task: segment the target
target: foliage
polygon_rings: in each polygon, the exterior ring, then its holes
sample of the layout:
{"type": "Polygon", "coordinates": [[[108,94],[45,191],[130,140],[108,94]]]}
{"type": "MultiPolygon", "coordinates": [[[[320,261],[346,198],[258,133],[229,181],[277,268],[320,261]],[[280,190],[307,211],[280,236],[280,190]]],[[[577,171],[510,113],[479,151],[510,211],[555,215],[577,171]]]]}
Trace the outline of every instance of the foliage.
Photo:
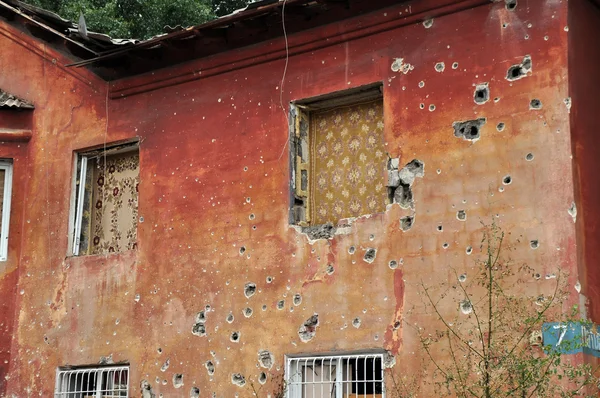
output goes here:
{"type": "MultiPolygon", "coordinates": [[[[459,275],[453,268],[454,282],[445,285],[437,300],[436,288],[421,283],[425,307],[431,314],[441,322],[442,329],[431,333],[415,326],[428,362],[432,364],[435,387],[439,396],[477,397],[486,398],[515,397],[550,397],[598,396],[597,380],[594,376],[595,370],[589,365],[565,355],[558,350],[544,349],[534,337],[538,338],[543,323],[551,321],[567,321],[577,316],[577,308],[565,312],[569,298],[564,275],[559,274],[555,280],[550,275],[545,282],[545,293],[534,297],[518,294],[520,286],[535,277],[541,278],[527,265],[517,265],[502,256],[513,249],[505,244],[503,232],[496,225],[484,226],[484,235],[481,245],[483,260],[477,263],[478,275],[468,281],[466,274],[459,275]],[[448,316],[449,300],[455,300],[459,307],[454,316],[448,316]]],[[[413,396],[405,393],[401,397],[413,396]]]]}
{"type": "Polygon", "coordinates": [[[186,27],[200,24],[219,16],[227,14],[237,9],[245,7],[251,0],[27,0],[28,3],[56,13],[64,18],[77,22],[81,11],[84,16],[88,30],[107,34],[115,38],[130,38],[145,39],[163,33],[165,26],[173,27],[179,25],[186,27]]]}

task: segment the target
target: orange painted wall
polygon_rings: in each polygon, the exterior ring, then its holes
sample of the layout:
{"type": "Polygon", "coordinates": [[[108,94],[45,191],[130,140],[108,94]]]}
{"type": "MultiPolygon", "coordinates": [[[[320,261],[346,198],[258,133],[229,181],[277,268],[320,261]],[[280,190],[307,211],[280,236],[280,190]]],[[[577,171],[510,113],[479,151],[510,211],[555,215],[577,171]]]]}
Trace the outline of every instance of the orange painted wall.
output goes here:
{"type": "MultiPolygon", "coordinates": [[[[190,387],[198,386],[203,397],[215,392],[217,397],[251,396],[251,388],[231,385],[231,374],[240,372],[255,382],[258,375],[257,351],[267,348],[277,359],[269,374],[273,379],[283,371],[285,354],[383,348],[397,355],[397,367],[407,372],[419,365],[419,341],[407,328],[393,328],[403,316],[412,323],[434,325],[433,318],[410,310],[419,301],[419,281],[435,284],[453,277],[449,265],[459,272],[472,272],[478,252],[466,255],[467,246],[479,247],[482,222],[494,221],[509,233],[513,260],[530,265],[543,275],[560,268],[571,273],[570,285],[578,279],[575,225],[567,210],[574,199],[569,128],[567,62],[567,6],[561,2],[522,2],[514,12],[506,10],[502,1],[435,18],[431,28],[415,22],[333,46],[315,48],[290,58],[282,92],[280,88],[285,59],[259,64],[173,86],[108,101],[107,124],[104,86],[80,70],[77,77],[0,35],[0,87],[32,101],[36,106],[34,137],[27,147],[28,173],[22,179],[22,233],[18,285],[2,295],[15,297],[14,326],[6,394],[50,396],[57,366],[68,364],[92,364],[107,356],[131,363],[131,394],[139,396],[140,380],[147,380],[158,397],[188,396],[190,387]],[[312,244],[288,224],[289,188],[287,102],[379,81],[384,83],[385,137],[390,155],[400,156],[402,166],[415,158],[425,162],[425,176],[414,183],[415,225],[406,233],[399,229],[399,218],[409,213],[394,204],[385,213],[357,219],[348,233],[312,244]],[[73,150],[138,136],[140,140],[141,176],[137,251],[106,256],[66,258],[73,150]],[[472,143],[453,136],[452,122],[487,117],[480,141],[472,143]],[[525,55],[532,55],[533,74],[512,83],[504,79],[509,67],[522,61],[525,55]],[[316,337],[307,344],[299,340],[297,330],[314,313],[320,314],[316,337]],[[473,103],[474,84],[489,82],[492,100],[481,106],[473,103]],[[191,334],[196,314],[208,306],[206,338],[191,334]],[[397,57],[415,67],[406,74],[392,71],[391,66],[397,57]],[[175,390],[171,379],[176,372],[184,375],[184,388],[175,390]],[[373,264],[362,261],[366,248],[378,249],[373,264]],[[247,300],[243,287],[253,281],[259,290],[247,300]],[[216,363],[216,374],[210,378],[203,364],[209,359],[216,363]],[[532,98],[542,100],[542,110],[528,109],[532,98]],[[389,261],[403,259],[401,267],[391,271],[389,261]],[[229,341],[233,330],[241,333],[240,343],[229,341]],[[457,210],[467,211],[467,221],[456,220],[457,210]],[[295,307],[291,298],[299,292],[302,303],[295,307]],[[540,248],[531,250],[529,240],[539,240],[540,248]],[[251,318],[241,314],[245,307],[254,309],[251,318]],[[510,174],[513,183],[503,186],[502,178],[510,174]],[[443,73],[434,69],[437,62],[446,64],[443,73]],[[362,319],[360,329],[351,325],[355,317],[362,319]],[[281,298],[287,303],[282,311],[275,307],[281,298]],[[236,318],[230,325],[225,319],[231,311],[236,318]],[[166,372],[159,370],[168,358],[170,365],[166,372]],[[326,274],[327,264],[334,265],[334,274],[326,274]],[[499,122],[506,123],[503,132],[495,128],[499,122]]],[[[408,4],[364,17],[383,22],[415,12],[408,4]]],[[[329,26],[289,38],[296,43],[326,37],[325,33],[337,28],[329,26]]],[[[533,296],[554,282],[531,278],[521,286],[533,296]]],[[[244,50],[259,53],[281,45],[279,40],[244,50]]],[[[234,61],[238,51],[216,56],[221,62],[234,61]]],[[[451,301],[442,309],[450,314],[458,310],[451,301]]],[[[152,82],[157,76],[135,78],[141,82],[152,82]]],[[[191,67],[202,71],[202,59],[191,67]]],[[[269,384],[262,390],[271,392],[275,385],[269,384]]]]}

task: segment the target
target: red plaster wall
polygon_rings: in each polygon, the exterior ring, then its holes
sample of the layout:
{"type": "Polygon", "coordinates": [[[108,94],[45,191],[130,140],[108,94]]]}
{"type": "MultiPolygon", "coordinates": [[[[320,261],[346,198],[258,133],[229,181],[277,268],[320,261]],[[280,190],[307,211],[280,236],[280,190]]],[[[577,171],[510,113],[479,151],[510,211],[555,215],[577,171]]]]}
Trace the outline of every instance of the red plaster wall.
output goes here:
{"type": "MultiPolygon", "coordinates": [[[[566,5],[555,1],[521,2],[515,11],[507,11],[501,1],[437,18],[429,30],[418,22],[337,45],[315,49],[289,58],[281,110],[280,97],[283,59],[108,102],[108,130],[106,126],[103,86],[94,88],[1,37],[0,70],[9,64],[7,54],[20,54],[12,73],[0,75],[0,86],[36,103],[35,135],[28,148],[30,166],[23,208],[23,236],[17,302],[7,394],[50,396],[57,365],[92,364],[107,356],[131,363],[131,395],[139,396],[140,380],[149,380],[154,392],[168,397],[187,396],[191,386],[199,386],[202,396],[251,396],[251,389],[232,386],[230,374],[238,372],[255,382],[258,375],[257,351],[268,348],[277,360],[269,375],[274,378],[283,371],[285,354],[380,348],[397,354],[398,370],[407,373],[420,366],[419,342],[409,328],[392,329],[402,317],[414,324],[435,327],[434,319],[419,312],[419,283],[435,284],[453,277],[451,268],[472,274],[478,251],[468,257],[466,246],[479,247],[482,222],[495,222],[508,232],[514,262],[527,263],[543,275],[561,269],[571,272],[570,284],[577,279],[575,225],[567,210],[573,200],[573,192],[568,111],[563,101],[568,95],[566,5]],[[385,213],[355,220],[348,234],[311,244],[287,223],[289,190],[287,102],[369,83],[383,81],[387,150],[404,164],[416,158],[425,162],[425,176],[415,182],[416,220],[410,232],[399,230],[399,218],[408,213],[393,205],[385,213]],[[139,250],[110,256],[66,258],[73,150],[136,136],[141,138],[139,250]],[[481,139],[474,143],[453,137],[452,122],[486,116],[481,139]],[[506,71],[529,53],[533,61],[533,75],[512,83],[505,80],[506,71]],[[301,324],[316,312],[321,320],[314,340],[303,344],[296,333],[301,324]],[[195,314],[209,306],[206,338],[191,335],[195,314]],[[481,106],[473,102],[474,84],[488,82],[493,100],[481,106]],[[396,57],[415,66],[407,75],[390,70],[396,57]],[[247,281],[258,284],[257,294],[246,300],[242,289],[247,281]],[[367,247],[377,248],[377,259],[370,265],[361,259],[367,247]],[[172,384],[173,373],[184,374],[184,387],[178,391],[172,384]],[[210,378],[203,364],[209,359],[216,363],[216,374],[210,378]],[[542,100],[542,110],[529,111],[531,98],[542,100]],[[514,181],[500,192],[503,176],[510,174],[514,181]],[[400,269],[390,270],[388,261],[404,259],[400,269]],[[233,330],[242,333],[239,344],[228,340],[233,330]],[[299,307],[291,304],[294,293],[303,295],[299,307]],[[457,221],[456,211],[467,211],[467,221],[457,221]],[[445,62],[445,72],[435,72],[436,62],[445,62]],[[254,310],[250,319],[241,314],[246,306],[254,310]],[[528,246],[533,238],[541,243],[536,251],[528,246]],[[285,310],[275,309],[279,299],[286,300],[285,310]],[[352,327],[354,317],[362,318],[361,328],[352,327]],[[224,320],[231,311],[236,319],[231,325],[224,320]],[[331,276],[324,271],[329,263],[336,268],[331,276]],[[168,358],[170,366],[165,373],[159,369],[168,358]],[[506,123],[504,132],[495,130],[498,122],[506,123]],[[536,157],[530,162],[524,159],[528,152],[536,157]]],[[[531,278],[519,287],[533,296],[553,285],[553,280],[531,278]]],[[[408,5],[369,16],[382,21],[413,12],[408,5]]],[[[317,29],[290,40],[310,40],[325,35],[317,29]]],[[[254,47],[257,53],[282,43],[274,42],[254,47]]],[[[451,315],[458,310],[452,300],[442,310],[451,315]]],[[[234,62],[236,51],[219,60],[234,62]]],[[[276,387],[271,383],[262,390],[270,392],[276,387]]]]}

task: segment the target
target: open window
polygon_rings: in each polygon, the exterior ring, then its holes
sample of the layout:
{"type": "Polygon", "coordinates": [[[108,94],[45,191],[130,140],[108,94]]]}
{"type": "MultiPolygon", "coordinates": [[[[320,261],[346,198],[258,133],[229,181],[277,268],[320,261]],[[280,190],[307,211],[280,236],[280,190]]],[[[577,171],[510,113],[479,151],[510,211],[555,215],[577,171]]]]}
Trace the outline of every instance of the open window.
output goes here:
{"type": "Polygon", "coordinates": [[[13,168],[12,161],[8,160],[0,160],[0,198],[1,202],[0,207],[1,211],[0,222],[0,261],[7,261],[8,249],[9,228],[10,218],[11,198],[12,190],[12,180],[13,168]]]}
{"type": "Polygon", "coordinates": [[[94,368],[86,367],[62,367],[57,369],[57,373],[54,396],[56,398],[106,398],[129,397],[129,366],[107,366],[94,368]]]}
{"type": "Polygon", "coordinates": [[[383,354],[373,353],[375,354],[362,354],[346,355],[287,357],[286,362],[287,398],[339,398],[356,397],[385,398],[385,392],[383,366],[383,354]]]}
{"type": "Polygon", "coordinates": [[[291,108],[292,198],[290,222],[302,226],[312,226],[330,223],[335,224],[342,219],[383,212],[389,202],[386,184],[387,163],[388,159],[385,147],[383,109],[382,85],[378,83],[345,91],[293,102],[291,108]]]}
{"type": "Polygon", "coordinates": [[[76,153],[76,158],[73,194],[74,211],[71,218],[71,252],[74,256],[112,253],[135,249],[137,245],[137,238],[139,167],[139,148],[137,142],[104,147],[97,150],[76,153]]]}

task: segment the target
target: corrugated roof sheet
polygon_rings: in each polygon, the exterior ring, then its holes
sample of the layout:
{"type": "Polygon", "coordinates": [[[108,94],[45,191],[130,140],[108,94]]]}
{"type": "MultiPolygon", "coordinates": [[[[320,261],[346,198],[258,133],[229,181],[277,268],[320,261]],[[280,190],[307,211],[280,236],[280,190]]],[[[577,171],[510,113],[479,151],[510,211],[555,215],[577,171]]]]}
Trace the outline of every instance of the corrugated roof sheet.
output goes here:
{"type": "Polygon", "coordinates": [[[0,89],[0,108],[11,108],[30,109],[34,109],[34,105],[27,101],[19,98],[11,94],[0,89]]]}

